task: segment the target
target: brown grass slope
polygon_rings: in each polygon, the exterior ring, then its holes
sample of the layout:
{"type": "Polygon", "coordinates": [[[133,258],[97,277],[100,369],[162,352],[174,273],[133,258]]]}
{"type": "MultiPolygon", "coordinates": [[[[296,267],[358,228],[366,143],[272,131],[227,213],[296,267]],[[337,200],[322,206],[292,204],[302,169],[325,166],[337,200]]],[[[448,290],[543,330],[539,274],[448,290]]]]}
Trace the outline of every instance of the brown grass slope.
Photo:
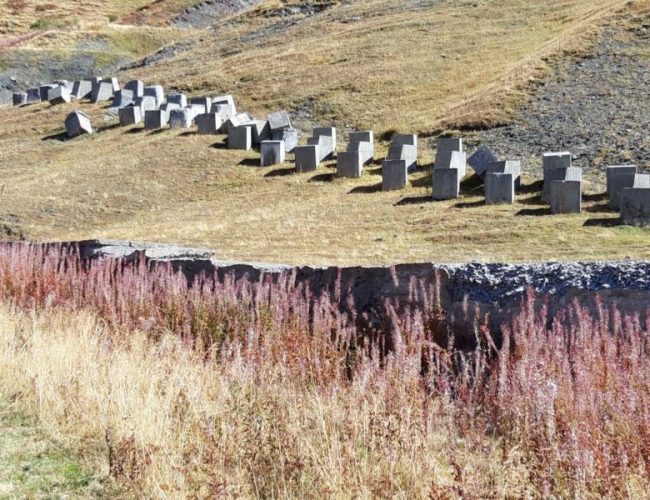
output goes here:
{"type": "MultiPolygon", "coordinates": [[[[5,234],[40,239],[68,239],[104,237],[176,242],[213,247],[221,258],[300,263],[385,263],[414,261],[513,260],[649,257],[647,230],[610,226],[617,215],[606,211],[602,197],[588,194],[585,213],[574,216],[542,216],[544,207],[536,204],[534,191],[522,196],[514,206],[488,207],[481,205],[481,189],[471,191],[459,200],[435,203],[428,200],[430,176],[426,171],[413,175],[408,190],[384,194],[378,187],[381,180],[378,167],[371,167],[360,180],[334,180],[331,164],[312,174],[292,175],[290,163],[274,168],[254,168],[258,154],[224,150],[221,138],[169,131],[150,133],[117,127],[98,106],[82,104],[100,133],[73,141],[43,140],[61,133],[64,116],[78,105],[42,106],[0,110],[0,182],[4,185],[0,199],[0,215],[5,234]]],[[[155,65],[121,74],[121,78],[139,77],[198,94],[233,92],[243,108],[260,114],[280,106],[302,111],[303,122],[372,126],[377,133],[392,129],[427,132],[453,125],[491,123],[509,115],[522,97],[521,89],[543,66],[543,58],[558,50],[584,46],[586,38],[580,35],[595,30],[600,22],[622,6],[621,22],[631,19],[647,2],[623,6],[626,2],[567,0],[550,7],[529,1],[481,2],[398,2],[377,0],[337,6],[280,30],[280,18],[265,15],[268,5],[216,29],[196,34],[190,49],[155,65]]],[[[433,150],[422,140],[422,163],[431,163],[433,150]]],[[[385,152],[385,145],[379,145],[378,158],[385,152]]]]}

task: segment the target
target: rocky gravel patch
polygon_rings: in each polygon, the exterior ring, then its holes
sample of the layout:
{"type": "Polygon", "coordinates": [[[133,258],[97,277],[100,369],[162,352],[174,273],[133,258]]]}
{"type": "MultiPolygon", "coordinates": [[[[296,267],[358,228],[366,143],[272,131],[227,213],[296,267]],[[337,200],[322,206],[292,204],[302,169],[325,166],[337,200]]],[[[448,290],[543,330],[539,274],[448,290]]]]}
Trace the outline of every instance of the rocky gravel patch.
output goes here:
{"type": "Polygon", "coordinates": [[[631,29],[608,27],[589,55],[582,59],[557,62],[551,77],[533,93],[531,99],[511,124],[474,134],[472,139],[489,146],[500,158],[522,159],[524,171],[537,177],[541,176],[541,153],[548,151],[571,151],[575,157],[575,166],[583,167],[586,178],[605,184],[604,174],[606,165],[634,163],[643,168],[650,168],[650,108],[646,105],[650,86],[650,22],[631,29]]]}

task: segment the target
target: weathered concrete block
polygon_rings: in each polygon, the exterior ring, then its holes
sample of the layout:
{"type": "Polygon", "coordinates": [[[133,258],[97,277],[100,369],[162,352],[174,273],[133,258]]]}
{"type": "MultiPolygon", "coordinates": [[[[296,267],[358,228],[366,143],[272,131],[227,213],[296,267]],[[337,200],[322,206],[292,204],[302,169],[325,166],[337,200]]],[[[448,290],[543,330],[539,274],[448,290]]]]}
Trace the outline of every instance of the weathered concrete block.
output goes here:
{"type": "Polygon", "coordinates": [[[358,131],[350,132],[349,137],[349,143],[360,142],[366,142],[374,144],[374,132],[370,130],[364,131],[358,131]]]}
{"type": "Polygon", "coordinates": [[[115,93],[113,83],[110,81],[103,80],[93,84],[93,88],[91,96],[91,102],[96,103],[103,102],[112,99],[115,93]]]}
{"type": "Polygon", "coordinates": [[[337,177],[357,178],[361,176],[363,172],[363,164],[362,153],[359,151],[345,151],[347,152],[342,152],[337,155],[337,177]]]}
{"type": "Polygon", "coordinates": [[[489,164],[493,163],[498,161],[498,160],[491,150],[485,146],[481,146],[475,153],[468,158],[467,162],[474,171],[480,178],[484,178],[488,168],[489,164]]]}
{"type": "Polygon", "coordinates": [[[71,94],[73,89],[74,83],[67,80],[57,80],[53,83],[64,88],[67,90],[68,94],[71,94]]]}
{"type": "Polygon", "coordinates": [[[291,128],[291,123],[289,115],[286,111],[279,111],[268,114],[267,119],[270,129],[273,131],[282,129],[291,128]]]}
{"type": "Polygon", "coordinates": [[[263,141],[271,139],[271,130],[267,121],[265,120],[256,120],[258,119],[250,121],[249,125],[252,129],[252,138],[253,144],[259,144],[263,141]]]}
{"type": "Polygon", "coordinates": [[[214,113],[207,113],[196,116],[196,123],[198,127],[198,133],[202,135],[214,135],[218,134],[222,124],[222,119],[218,114],[214,113]]]}
{"type": "Polygon", "coordinates": [[[335,127],[317,127],[313,129],[312,138],[316,139],[321,149],[320,151],[321,157],[320,161],[331,160],[335,158],[337,145],[337,132],[335,127]]]}
{"type": "Polygon", "coordinates": [[[136,106],[129,106],[118,109],[119,122],[121,126],[128,126],[137,124],[142,121],[142,113],[140,107],[136,106]]]}
{"type": "Polygon", "coordinates": [[[115,77],[110,77],[112,78],[107,78],[102,80],[102,81],[109,82],[111,85],[114,93],[120,90],[120,86],[117,78],[115,77]]]}
{"type": "Polygon", "coordinates": [[[285,160],[285,145],[283,140],[263,140],[260,145],[260,166],[270,166],[283,163],[285,160]]]}
{"type": "Polygon", "coordinates": [[[13,106],[21,106],[27,104],[27,93],[23,92],[15,92],[17,93],[13,93],[13,106]]]}
{"type": "Polygon", "coordinates": [[[359,152],[361,155],[362,163],[365,165],[374,161],[374,144],[369,142],[353,142],[348,144],[347,151],[350,152],[359,152]]]}
{"type": "Polygon", "coordinates": [[[417,167],[417,155],[418,153],[416,145],[400,144],[394,144],[390,146],[387,156],[387,160],[402,160],[406,161],[408,171],[411,172],[417,167]]]}
{"type": "Polygon", "coordinates": [[[558,166],[560,163],[569,164],[572,157],[569,155],[567,160],[567,156],[553,158],[550,162],[550,166],[545,167],[544,172],[544,179],[541,200],[545,202],[549,202],[550,196],[550,186],[554,181],[561,180],[582,180],[582,169],[577,167],[558,166]]]}
{"type": "Polygon", "coordinates": [[[71,96],[78,100],[91,97],[93,85],[91,80],[79,80],[74,82],[71,96]]]}
{"type": "Polygon", "coordinates": [[[134,103],[136,98],[134,97],[134,93],[130,90],[125,89],[115,92],[112,103],[111,104],[111,108],[122,108],[130,105],[134,103]]]}
{"type": "Polygon", "coordinates": [[[551,213],[556,214],[580,213],[581,209],[581,194],[582,182],[577,180],[555,180],[550,183],[550,200],[551,213]]]}
{"type": "Polygon", "coordinates": [[[150,96],[155,98],[156,102],[156,107],[158,107],[165,101],[165,97],[164,88],[160,85],[154,85],[152,86],[146,86],[144,89],[144,96],[150,96]]]}
{"type": "Polygon", "coordinates": [[[408,181],[408,168],[406,160],[398,159],[387,159],[382,162],[382,188],[384,191],[405,189],[408,181]]]}
{"type": "Polygon", "coordinates": [[[614,166],[607,166],[606,169],[607,191],[608,196],[610,193],[610,186],[612,177],[623,174],[637,174],[638,170],[636,165],[618,165],[614,166]]]}
{"type": "Polygon", "coordinates": [[[46,85],[41,85],[39,88],[40,100],[41,102],[48,101],[48,97],[49,91],[53,88],[57,87],[57,85],[53,84],[44,84],[46,85]]]}
{"type": "Polygon", "coordinates": [[[460,193],[460,182],[462,178],[458,168],[434,168],[432,177],[433,185],[433,200],[444,200],[457,198],[460,193]]]}
{"type": "Polygon", "coordinates": [[[169,124],[171,129],[186,129],[191,127],[194,117],[191,109],[187,108],[183,108],[181,109],[175,109],[170,111],[169,116],[169,124]]]}
{"type": "Polygon", "coordinates": [[[486,204],[498,204],[503,203],[510,204],[514,203],[515,197],[515,174],[511,172],[503,173],[487,171],[485,175],[485,186],[486,204]]]}
{"type": "Polygon", "coordinates": [[[224,123],[222,129],[229,133],[230,128],[236,128],[242,126],[251,122],[251,117],[246,113],[242,113],[229,117],[224,123]]]}
{"type": "Polygon", "coordinates": [[[228,119],[236,114],[234,109],[231,105],[220,103],[222,104],[217,104],[213,103],[211,106],[211,113],[215,113],[219,115],[224,123],[228,119]]]}
{"type": "MultiPolygon", "coordinates": [[[[182,108],[179,104],[173,103],[168,103],[166,102],[161,105],[159,109],[169,112],[176,109],[182,109],[182,108]]],[[[152,99],[154,103],[154,107],[151,109],[156,109],[155,104],[155,98],[154,98],[150,96],[145,96],[145,98],[150,99],[152,99]]]]}
{"type": "Polygon", "coordinates": [[[198,116],[207,112],[204,106],[202,105],[190,104],[185,108],[190,111],[192,118],[192,123],[195,123],[195,121],[198,116]]]}
{"type": "Polygon", "coordinates": [[[411,146],[415,146],[417,149],[418,141],[418,136],[415,134],[394,134],[391,140],[391,145],[396,146],[402,145],[411,146]]]}
{"type": "Polygon", "coordinates": [[[168,124],[169,118],[168,112],[161,110],[146,110],[144,116],[145,123],[143,127],[147,130],[156,130],[164,128],[168,124]]]}
{"type": "Polygon", "coordinates": [[[297,129],[293,128],[284,128],[286,129],[272,130],[271,135],[271,140],[280,140],[284,141],[285,145],[285,152],[292,152],[298,144],[300,137],[300,133],[297,129]]]}
{"type": "Polygon", "coordinates": [[[212,105],[212,101],[211,98],[207,97],[196,97],[189,100],[192,105],[202,106],[205,111],[201,114],[206,113],[210,113],[212,105]]]}
{"type": "Polygon", "coordinates": [[[174,93],[176,94],[171,94],[167,96],[167,103],[176,104],[180,106],[181,108],[185,108],[187,105],[187,96],[181,93],[174,93]]]}
{"type": "Polygon", "coordinates": [[[27,90],[27,104],[29,104],[38,103],[42,101],[40,92],[40,88],[31,88],[27,90]]]}
{"type": "MultiPolygon", "coordinates": [[[[611,210],[620,210],[621,204],[621,194],[623,189],[628,188],[650,188],[650,175],[645,175],[633,173],[619,173],[616,175],[612,175],[609,180],[609,198],[608,205],[611,210]]],[[[632,171],[630,168],[628,171],[632,171]]]]}
{"type": "Polygon", "coordinates": [[[243,125],[236,127],[230,127],[228,133],[228,145],[229,149],[244,150],[250,150],[252,147],[252,132],[251,127],[243,125]]]}
{"type": "Polygon", "coordinates": [[[620,199],[621,209],[621,220],[623,224],[632,226],[643,227],[650,227],[650,189],[646,188],[622,188],[620,199]]]}
{"type": "Polygon", "coordinates": [[[307,139],[307,145],[311,146],[315,146],[318,157],[318,161],[319,163],[325,159],[328,155],[327,153],[331,148],[331,138],[323,136],[319,136],[317,137],[311,137],[307,139]]]}
{"type": "Polygon", "coordinates": [[[463,142],[462,138],[439,138],[436,142],[436,152],[443,151],[458,151],[463,152],[463,142]]]}
{"type": "Polygon", "coordinates": [[[491,162],[486,169],[485,173],[508,173],[513,174],[515,190],[519,190],[521,187],[521,163],[518,161],[509,160],[505,161],[499,161],[491,162]]]}
{"type": "Polygon", "coordinates": [[[85,134],[92,134],[93,130],[91,125],[90,118],[83,112],[78,110],[71,113],[66,117],[65,122],[66,133],[70,138],[85,134]]]}
{"type": "Polygon", "coordinates": [[[443,150],[436,153],[436,157],[434,165],[434,169],[458,169],[461,180],[466,174],[466,153],[464,152],[453,150],[443,150]]]}
{"type": "Polygon", "coordinates": [[[317,145],[296,146],[293,151],[295,159],[296,172],[310,172],[316,170],[320,162],[320,152],[317,145]]]}
{"type": "Polygon", "coordinates": [[[546,176],[546,171],[548,170],[560,168],[568,168],[572,166],[572,156],[570,152],[547,152],[542,155],[544,175],[546,176]]]}
{"type": "MultiPolygon", "coordinates": [[[[147,111],[152,111],[158,109],[156,98],[152,96],[145,95],[140,97],[136,98],[135,105],[139,107],[141,111],[141,115],[144,116],[147,111]]],[[[164,110],[168,112],[170,110],[164,110]]]]}
{"type": "Polygon", "coordinates": [[[216,97],[212,99],[212,105],[227,105],[231,107],[233,117],[237,112],[236,107],[234,99],[231,95],[222,95],[216,97]]]}
{"type": "Polygon", "coordinates": [[[124,90],[128,90],[132,92],[134,97],[135,98],[144,96],[144,87],[145,87],[143,82],[139,80],[132,80],[127,82],[124,86],[124,90]]]}
{"type": "Polygon", "coordinates": [[[68,103],[72,100],[69,92],[66,87],[58,85],[54,87],[49,89],[48,94],[48,101],[53,105],[68,103]]]}

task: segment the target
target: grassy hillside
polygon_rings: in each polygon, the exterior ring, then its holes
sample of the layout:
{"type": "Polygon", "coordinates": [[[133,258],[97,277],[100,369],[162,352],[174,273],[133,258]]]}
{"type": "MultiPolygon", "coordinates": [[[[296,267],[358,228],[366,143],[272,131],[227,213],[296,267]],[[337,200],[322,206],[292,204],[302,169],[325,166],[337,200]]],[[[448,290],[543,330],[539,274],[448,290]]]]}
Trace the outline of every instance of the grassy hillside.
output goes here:
{"type": "MultiPolygon", "coordinates": [[[[105,120],[102,107],[82,104],[99,130],[95,136],[64,142],[57,140],[66,114],[78,105],[51,107],[47,104],[0,111],[1,184],[0,215],[6,236],[39,239],[68,239],[104,237],[176,242],[214,247],[220,257],[296,263],[381,263],[430,260],[449,261],[650,257],[647,230],[611,226],[617,214],[607,212],[598,186],[589,186],[583,215],[547,217],[533,186],[513,207],[483,207],[481,190],[468,187],[462,199],[435,203],[428,200],[430,177],[426,170],[412,176],[412,186],[403,192],[381,193],[379,167],[373,167],[359,180],[335,180],[332,165],[323,166],[316,174],[292,175],[290,162],[278,168],[257,169],[257,154],[225,150],[222,137],[205,137],[186,132],[148,133],[116,127],[115,120],[105,120]]],[[[564,0],[551,8],[525,0],[407,2],[375,0],[336,5],[312,16],[296,15],[279,16],[281,2],[270,2],[215,29],[181,31],[186,40],[175,56],[120,74],[121,80],[138,77],[199,95],[225,91],[233,93],[243,109],[262,114],[283,106],[298,114],[302,125],[333,122],[342,130],[351,126],[372,127],[378,136],[394,129],[429,134],[445,128],[481,126],[505,120],[525,97],[525,87],[545,69],[545,59],[566,50],[583,48],[600,23],[616,12],[623,24],[647,7],[647,2],[564,0]]],[[[176,28],[117,26],[115,30],[181,33],[176,28]]],[[[422,164],[431,164],[432,145],[421,140],[422,164]]],[[[385,153],[386,143],[378,146],[378,159],[385,153]]],[[[76,36],[63,30],[58,36],[76,36]]]]}

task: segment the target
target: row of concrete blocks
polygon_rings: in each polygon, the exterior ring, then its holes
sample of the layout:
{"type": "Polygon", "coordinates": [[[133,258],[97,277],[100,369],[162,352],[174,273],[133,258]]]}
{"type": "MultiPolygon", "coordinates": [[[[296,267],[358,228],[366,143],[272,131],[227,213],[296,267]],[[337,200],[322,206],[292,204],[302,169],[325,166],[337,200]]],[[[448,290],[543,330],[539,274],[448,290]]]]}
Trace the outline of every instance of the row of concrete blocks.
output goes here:
{"type": "MultiPolygon", "coordinates": [[[[53,105],[67,103],[74,99],[79,100],[87,98],[94,102],[106,101],[114,97],[120,90],[119,84],[117,78],[94,78],[90,80],[81,80],[73,82],[65,80],[58,80],[53,83],[43,85],[29,89],[25,92],[18,92],[13,94],[13,102],[14,106],[19,106],[44,102],[49,102],[53,105]]],[[[130,93],[133,86],[136,81],[128,82],[124,92],[130,93]]]]}
{"type": "Polygon", "coordinates": [[[626,225],[645,227],[650,226],[650,174],[639,174],[636,165],[619,165],[607,167],[607,184],[608,204],[609,208],[619,211],[622,223],[626,225]]]}

